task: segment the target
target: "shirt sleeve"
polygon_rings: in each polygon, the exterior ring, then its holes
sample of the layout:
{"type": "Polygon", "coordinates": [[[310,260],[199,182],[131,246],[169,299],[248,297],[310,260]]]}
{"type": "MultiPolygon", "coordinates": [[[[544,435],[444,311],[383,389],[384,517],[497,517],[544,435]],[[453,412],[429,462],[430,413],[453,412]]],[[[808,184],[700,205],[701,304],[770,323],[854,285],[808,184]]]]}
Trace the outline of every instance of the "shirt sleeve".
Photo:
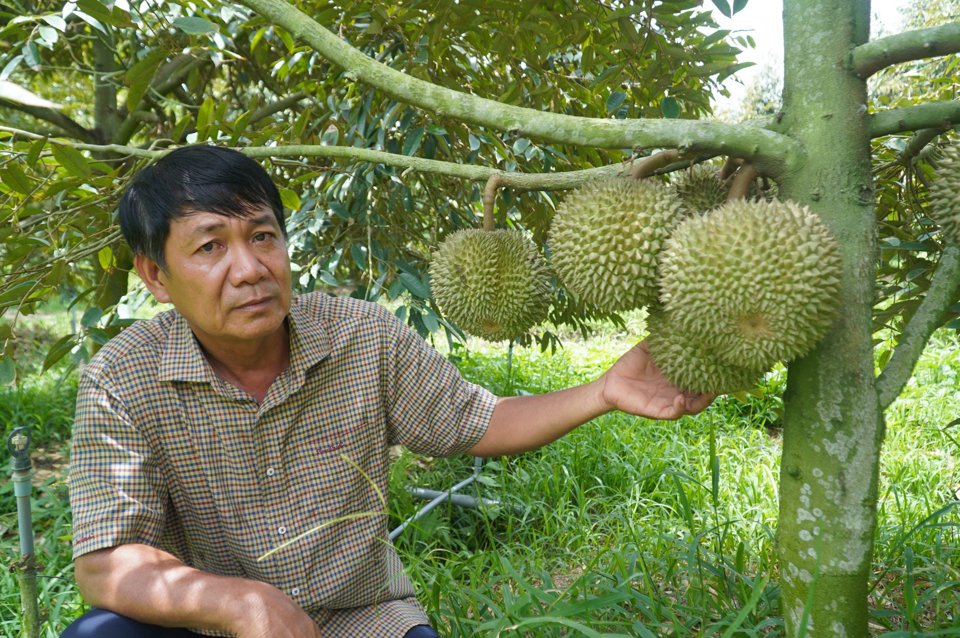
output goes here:
{"type": "Polygon", "coordinates": [[[116,393],[84,371],[81,376],[78,392],[76,415],[71,446],[71,463],[69,476],[70,500],[73,517],[73,553],[75,558],[96,550],[129,543],[142,543],[159,547],[162,534],[166,496],[153,455],[144,437],[131,422],[123,404],[116,393]]]}
{"type": "Polygon", "coordinates": [[[449,456],[466,452],[481,439],[487,429],[498,398],[481,386],[466,381],[455,366],[431,347],[418,335],[390,314],[390,320],[390,399],[388,420],[391,444],[400,444],[417,453],[435,456],[449,456]]]}

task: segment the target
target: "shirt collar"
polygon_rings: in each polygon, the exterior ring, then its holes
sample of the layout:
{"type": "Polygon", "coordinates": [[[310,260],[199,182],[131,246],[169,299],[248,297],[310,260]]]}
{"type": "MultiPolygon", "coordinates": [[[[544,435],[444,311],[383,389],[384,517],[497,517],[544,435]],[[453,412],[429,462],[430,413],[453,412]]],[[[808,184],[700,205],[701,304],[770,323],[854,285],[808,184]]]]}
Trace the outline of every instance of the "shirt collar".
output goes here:
{"type": "MultiPolygon", "coordinates": [[[[212,382],[216,379],[216,375],[203,353],[187,322],[180,313],[172,310],[173,323],[167,337],[161,364],[159,377],[161,381],[212,382]]],[[[297,377],[327,357],[330,351],[328,331],[321,322],[312,320],[302,308],[298,298],[294,298],[288,317],[291,344],[290,369],[297,377]]]]}
{"type": "Polygon", "coordinates": [[[302,307],[299,298],[295,296],[288,316],[289,320],[291,345],[290,366],[292,372],[302,374],[328,356],[330,352],[329,337],[326,327],[321,321],[312,319],[302,307]]]}
{"type": "Polygon", "coordinates": [[[173,323],[168,333],[160,369],[160,381],[213,382],[215,374],[202,352],[200,346],[186,321],[180,313],[172,310],[173,323]]]}

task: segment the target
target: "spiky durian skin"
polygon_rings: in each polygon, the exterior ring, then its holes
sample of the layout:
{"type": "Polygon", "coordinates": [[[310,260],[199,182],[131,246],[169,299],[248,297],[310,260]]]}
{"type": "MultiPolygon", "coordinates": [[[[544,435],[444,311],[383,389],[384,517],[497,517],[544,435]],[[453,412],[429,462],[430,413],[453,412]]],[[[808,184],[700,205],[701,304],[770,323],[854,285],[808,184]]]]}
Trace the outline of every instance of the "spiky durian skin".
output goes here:
{"type": "Polygon", "coordinates": [[[945,242],[953,244],[960,244],[960,144],[954,142],[943,149],[937,172],[937,177],[932,183],[929,190],[929,215],[940,227],[945,242]]]}
{"type": "Polygon", "coordinates": [[[726,201],[728,190],[728,183],[720,179],[719,173],[714,167],[703,164],[697,164],[682,172],[678,175],[672,186],[677,196],[690,211],[702,213],[708,212],[720,206],[726,201]]]}
{"type": "Polygon", "coordinates": [[[608,312],[626,311],[654,302],[657,296],[656,283],[657,257],[669,234],[684,213],[684,208],[668,186],[660,182],[627,178],[615,178],[587,184],[568,194],[557,210],[549,232],[551,263],[564,285],[586,302],[608,312]]]}
{"type": "Polygon", "coordinates": [[[546,318],[551,299],[551,291],[548,268],[533,242],[519,231],[511,230],[486,231],[477,229],[456,231],[447,237],[434,253],[430,267],[431,287],[435,299],[446,317],[468,333],[493,341],[518,338],[546,318]]]}
{"type": "Polygon", "coordinates": [[[766,370],[748,368],[730,364],[717,358],[715,354],[682,331],[666,314],[662,312],[651,312],[647,320],[648,332],[647,345],[655,365],[668,380],[682,390],[699,393],[725,394],[753,388],[766,370]]]}
{"type": "Polygon", "coordinates": [[[688,218],[674,231],[661,257],[660,278],[661,300],[680,330],[711,350],[721,361],[751,369],[766,369],[778,361],[789,361],[808,352],[824,335],[836,313],[842,265],[839,245],[818,217],[808,209],[795,203],[740,200],[729,202],[705,216],[688,218]]]}

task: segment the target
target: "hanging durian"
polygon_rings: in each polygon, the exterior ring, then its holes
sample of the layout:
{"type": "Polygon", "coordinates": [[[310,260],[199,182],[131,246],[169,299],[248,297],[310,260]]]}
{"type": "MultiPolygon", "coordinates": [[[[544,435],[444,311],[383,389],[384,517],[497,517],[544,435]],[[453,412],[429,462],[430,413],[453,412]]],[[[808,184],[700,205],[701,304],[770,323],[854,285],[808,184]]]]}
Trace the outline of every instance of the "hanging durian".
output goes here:
{"type": "Polygon", "coordinates": [[[647,322],[649,333],[647,341],[651,357],[662,374],[675,385],[685,391],[700,393],[725,394],[753,388],[767,370],[743,367],[720,360],[709,348],[686,334],[662,311],[650,312],[647,322]]]}
{"type": "Polygon", "coordinates": [[[514,230],[493,230],[469,229],[455,232],[448,236],[433,254],[430,270],[432,294],[445,316],[465,331],[488,340],[497,341],[518,338],[546,318],[551,299],[551,291],[548,268],[533,242],[521,232],[514,230]]]}
{"type": "Polygon", "coordinates": [[[673,190],[689,211],[699,213],[706,213],[722,205],[726,201],[729,185],[726,180],[721,179],[719,172],[715,167],[707,164],[696,164],[676,175],[672,185],[673,190]]]}
{"type": "Polygon", "coordinates": [[[686,219],[671,236],[661,257],[660,274],[661,299],[677,330],[689,336],[698,348],[705,348],[723,362],[751,370],[767,370],[777,361],[788,361],[806,353],[823,337],[836,314],[841,273],[841,258],[839,245],[815,214],[793,202],[748,201],[741,199],[729,202],[705,216],[686,219]]]}
{"type": "Polygon", "coordinates": [[[613,178],[587,184],[570,193],[559,206],[549,232],[550,261],[563,284],[586,302],[606,312],[624,311],[644,306],[657,299],[656,281],[657,259],[670,232],[685,214],[685,209],[669,187],[661,182],[628,178],[613,178]]]}
{"type": "Polygon", "coordinates": [[[940,226],[944,241],[953,244],[960,244],[960,144],[954,143],[945,147],[942,152],[942,156],[938,163],[937,177],[932,183],[929,189],[929,204],[928,208],[929,216],[940,226]]]}

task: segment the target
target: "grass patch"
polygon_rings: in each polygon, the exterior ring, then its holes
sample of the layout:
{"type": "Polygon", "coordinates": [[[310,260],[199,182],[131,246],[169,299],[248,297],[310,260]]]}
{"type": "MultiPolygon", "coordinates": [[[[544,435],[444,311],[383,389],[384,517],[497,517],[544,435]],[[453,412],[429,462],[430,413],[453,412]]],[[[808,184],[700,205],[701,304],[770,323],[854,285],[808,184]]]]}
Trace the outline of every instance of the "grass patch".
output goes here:
{"type": "MultiPolygon", "coordinates": [[[[472,510],[443,505],[406,529],[395,542],[434,622],[450,638],[485,636],[542,638],[588,636],[659,636],[776,637],[782,634],[774,553],[784,370],[767,376],[762,393],[740,399],[722,397],[705,413],[669,424],[616,414],[601,417],[542,450],[486,463],[476,484],[467,491],[498,501],[500,505],[472,510]]],[[[919,363],[914,378],[888,412],[888,429],[881,470],[881,494],[871,602],[873,635],[880,637],[960,636],[960,507],[953,492],[960,486],[960,425],[950,425],[960,414],[960,344],[955,335],[939,332],[919,363]]],[[[588,342],[571,341],[555,354],[477,345],[451,352],[465,376],[502,394],[550,391],[595,378],[633,341],[637,327],[629,322],[627,331],[608,329],[588,342]]],[[[69,554],[69,514],[62,474],[53,472],[38,484],[34,506],[38,555],[44,566],[40,582],[45,638],[54,638],[83,608],[73,583],[69,554]]],[[[68,438],[75,387],[50,379],[0,394],[0,409],[38,427],[38,439],[55,448],[68,438]]],[[[404,490],[407,485],[443,489],[472,474],[474,462],[470,458],[431,459],[402,452],[392,466],[390,486],[391,523],[398,524],[422,506],[404,490]]],[[[18,593],[12,573],[0,572],[0,633],[13,636],[18,632],[18,593]]],[[[0,549],[10,558],[17,554],[12,489],[6,481],[0,488],[0,549]]]]}

